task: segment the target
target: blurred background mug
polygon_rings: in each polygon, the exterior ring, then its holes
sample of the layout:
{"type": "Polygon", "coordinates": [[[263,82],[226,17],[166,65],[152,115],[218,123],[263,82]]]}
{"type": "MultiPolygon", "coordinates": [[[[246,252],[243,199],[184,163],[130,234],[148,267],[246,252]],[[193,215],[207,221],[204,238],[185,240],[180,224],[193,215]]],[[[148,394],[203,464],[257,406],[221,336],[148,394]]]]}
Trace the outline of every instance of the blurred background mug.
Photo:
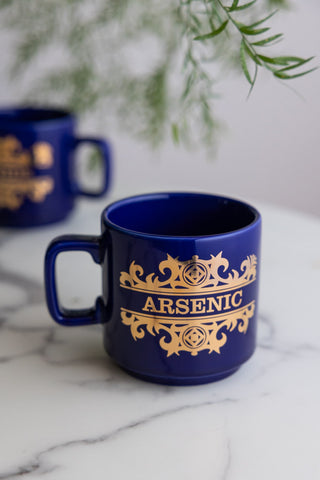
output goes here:
{"type": "Polygon", "coordinates": [[[45,280],[47,304],[53,319],[64,326],[72,326],[102,323],[104,331],[104,344],[107,352],[123,369],[136,376],[153,382],[176,385],[201,384],[221,379],[235,372],[254,353],[256,338],[261,222],[260,215],[254,207],[240,201],[213,195],[181,192],[142,195],[121,200],[112,204],[103,211],[101,219],[102,236],[66,235],[55,238],[47,249],[45,261],[45,280]],[[63,308],[58,300],[55,264],[58,254],[66,251],[84,251],[89,253],[95,262],[102,266],[102,295],[98,297],[94,307],[80,310],[63,308]]]}
{"type": "Polygon", "coordinates": [[[98,138],[77,138],[75,134],[75,118],[73,114],[65,110],[46,108],[9,108],[0,110],[0,225],[6,226],[25,227],[42,225],[59,221],[65,218],[73,208],[76,195],[83,195],[93,197],[102,196],[108,189],[110,177],[110,147],[105,140],[98,138]],[[78,181],[76,172],[75,151],[80,144],[91,144],[99,153],[102,160],[102,182],[97,191],[88,191],[82,188],[78,181]]]}

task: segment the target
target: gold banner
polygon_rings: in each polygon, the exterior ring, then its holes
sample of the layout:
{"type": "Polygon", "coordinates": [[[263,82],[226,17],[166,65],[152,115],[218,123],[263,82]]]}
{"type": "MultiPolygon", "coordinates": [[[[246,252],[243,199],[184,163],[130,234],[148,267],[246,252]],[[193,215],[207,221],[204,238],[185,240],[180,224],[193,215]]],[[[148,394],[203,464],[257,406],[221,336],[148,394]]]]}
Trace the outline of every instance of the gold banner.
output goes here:
{"type": "Polygon", "coordinates": [[[255,300],[249,301],[244,293],[246,287],[256,281],[256,273],[257,257],[253,255],[248,256],[240,265],[241,274],[236,269],[229,270],[229,262],[221,252],[217,256],[211,255],[209,260],[201,259],[196,255],[187,261],[181,261],[168,255],[166,260],[160,262],[159,267],[160,276],[153,273],[145,275],[144,269],[133,261],[130,265],[129,272],[120,272],[120,287],[131,290],[133,302],[140,303],[138,308],[121,308],[121,315],[122,323],[129,327],[132,336],[135,341],[144,338],[146,332],[154,336],[164,334],[159,339],[159,346],[166,351],[168,356],[184,351],[189,352],[193,357],[203,350],[207,350],[209,354],[213,352],[220,354],[220,348],[227,343],[227,332],[237,331],[243,335],[247,332],[249,321],[254,316],[255,306],[255,300]],[[241,305],[246,297],[246,305],[241,305]],[[137,292],[134,300],[133,292],[137,292]]]}
{"type": "Polygon", "coordinates": [[[19,140],[12,136],[0,137],[0,208],[7,208],[11,210],[17,210],[24,202],[27,198],[33,202],[38,203],[43,202],[48,194],[52,192],[54,187],[54,181],[52,177],[47,175],[34,176],[33,169],[36,168],[41,170],[50,168],[53,164],[53,150],[50,144],[43,142],[38,142],[31,146],[29,150],[24,150],[19,140]]]}

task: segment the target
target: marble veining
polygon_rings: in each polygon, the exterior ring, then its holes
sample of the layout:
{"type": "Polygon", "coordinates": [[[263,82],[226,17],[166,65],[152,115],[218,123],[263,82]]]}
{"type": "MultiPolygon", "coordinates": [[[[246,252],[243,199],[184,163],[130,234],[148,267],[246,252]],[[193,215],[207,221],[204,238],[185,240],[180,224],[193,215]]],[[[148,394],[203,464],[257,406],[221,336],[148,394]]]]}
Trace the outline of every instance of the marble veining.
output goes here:
{"type": "MultiPolygon", "coordinates": [[[[156,420],[160,420],[166,417],[178,414],[186,410],[194,410],[196,409],[214,405],[223,401],[225,404],[234,400],[224,399],[219,402],[209,401],[193,405],[183,405],[183,406],[158,412],[153,415],[144,417],[119,427],[116,429],[103,435],[96,437],[72,440],[64,443],[55,445],[45,450],[38,452],[32,460],[28,463],[19,467],[17,471],[8,472],[5,476],[0,476],[0,479],[7,478],[14,478],[36,472],[43,474],[54,471],[55,467],[50,467],[46,468],[45,463],[45,458],[53,452],[61,449],[65,450],[75,448],[81,446],[85,446],[106,443],[111,441],[117,437],[125,434],[132,429],[137,429],[151,423],[156,420]]],[[[228,470],[230,459],[230,448],[228,448],[228,459],[226,467],[226,471],[228,470]]]]}
{"type": "MultiPolygon", "coordinates": [[[[39,478],[59,480],[101,478],[140,480],[148,479],[257,480],[285,478],[316,480],[320,479],[320,463],[318,455],[320,385],[318,380],[320,363],[320,329],[317,298],[320,282],[320,222],[314,218],[265,206],[260,207],[264,222],[258,344],[255,354],[236,374],[220,382],[194,387],[170,387],[146,383],[129,376],[115,365],[104,352],[100,327],[64,328],[53,323],[45,306],[42,278],[42,263],[46,246],[55,235],[74,232],[98,233],[100,208],[84,202],[71,219],[61,225],[28,231],[3,230],[0,235],[0,479],[39,478]]],[[[88,291],[81,300],[86,304],[91,298],[88,291]]],[[[72,293],[67,299],[70,303],[78,301],[72,293]]]]}

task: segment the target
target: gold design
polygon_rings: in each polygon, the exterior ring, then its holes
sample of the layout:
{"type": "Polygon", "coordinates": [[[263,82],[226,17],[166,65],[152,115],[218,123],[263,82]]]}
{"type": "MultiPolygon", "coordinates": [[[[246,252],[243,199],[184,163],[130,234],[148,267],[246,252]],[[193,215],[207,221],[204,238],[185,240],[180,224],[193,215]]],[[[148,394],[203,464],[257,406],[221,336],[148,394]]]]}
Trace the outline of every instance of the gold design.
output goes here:
{"type": "Polygon", "coordinates": [[[185,346],[190,348],[193,349],[198,349],[203,345],[205,344],[207,337],[206,330],[199,326],[193,326],[188,328],[183,332],[182,339],[182,341],[185,346]]]}
{"type": "Polygon", "coordinates": [[[5,207],[14,210],[18,209],[22,204],[25,198],[28,198],[32,201],[38,203],[43,202],[48,194],[53,190],[54,183],[52,177],[36,177],[32,179],[27,179],[23,181],[20,180],[14,181],[1,182],[0,203],[0,207],[5,207]]]}
{"type": "Polygon", "coordinates": [[[181,261],[168,255],[166,260],[162,261],[159,265],[159,270],[165,278],[161,279],[153,273],[149,274],[144,278],[144,269],[133,261],[129,268],[129,273],[125,272],[121,272],[120,281],[120,285],[125,288],[147,292],[168,293],[171,295],[180,295],[181,293],[194,294],[198,294],[205,289],[207,293],[212,292],[225,291],[246,285],[252,282],[256,279],[256,269],[257,259],[255,255],[250,255],[242,262],[240,268],[242,275],[234,269],[225,275],[222,274],[227,271],[229,267],[229,263],[227,259],[222,257],[222,251],[217,256],[211,255],[209,260],[203,260],[199,261],[199,257],[195,254],[190,261],[181,261]]]}
{"type": "Polygon", "coordinates": [[[248,328],[249,320],[253,317],[255,308],[255,302],[253,301],[244,307],[233,311],[227,314],[217,315],[203,318],[199,317],[191,320],[193,321],[172,317],[157,317],[130,311],[122,308],[121,313],[122,322],[129,327],[134,340],[138,340],[144,338],[146,331],[154,336],[162,331],[168,334],[160,338],[159,343],[162,349],[166,351],[168,356],[175,354],[179,355],[180,350],[188,352],[195,357],[199,351],[208,350],[209,354],[213,352],[220,354],[220,349],[227,343],[227,338],[226,331],[232,332],[237,329],[239,333],[245,334],[248,328]]]}
{"type": "Polygon", "coordinates": [[[36,166],[39,168],[48,168],[52,166],[53,164],[53,150],[51,145],[45,142],[37,142],[33,147],[33,153],[35,161],[36,166]]]}
{"type": "Polygon", "coordinates": [[[246,334],[250,318],[254,316],[255,301],[242,305],[244,297],[243,290],[256,279],[257,256],[253,255],[248,256],[240,265],[241,274],[236,269],[229,270],[229,262],[220,252],[217,256],[211,255],[209,260],[201,259],[196,255],[187,261],[181,261],[168,255],[166,260],[162,261],[159,265],[160,276],[153,273],[145,275],[143,268],[132,261],[128,272],[120,272],[120,287],[134,291],[139,296],[140,307],[133,310],[126,308],[121,308],[121,317],[124,324],[130,327],[130,331],[134,341],[144,338],[146,331],[154,336],[162,331],[166,334],[159,339],[159,346],[166,351],[168,357],[174,353],[178,355],[180,351],[185,351],[194,356],[200,351],[207,350],[209,354],[213,352],[220,354],[220,349],[227,341],[226,331],[237,331],[242,334],[246,334]]]}
{"type": "Polygon", "coordinates": [[[35,143],[31,148],[34,158],[29,151],[24,150],[20,142],[13,136],[0,137],[0,208],[7,208],[11,210],[17,210],[24,202],[26,198],[36,203],[43,202],[48,194],[52,192],[54,187],[54,180],[48,175],[34,176],[33,171],[34,166],[42,169],[50,167],[53,162],[52,146],[44,142],[35,143]]]}
{"type": "Polygon", "coordinates": [[[1,175],[10,174],[14,174],[17,170],[22,169],[30,169],[31,165],[31,160],[29,152],[25,151],[22,147],[20,143],[14,136],[10,136],[0,138],[0,169],[1,175]]]}
{"type": "Polygon", "coordinates": [[[190,263],[190,264],[185,266],[182,272],[182,277],[185,283],[192,286],[199,285],[200,285],[205,282],[206,278],[207,280],[208,272],[206,266],[198,262],[195,261],[190,263]]]}

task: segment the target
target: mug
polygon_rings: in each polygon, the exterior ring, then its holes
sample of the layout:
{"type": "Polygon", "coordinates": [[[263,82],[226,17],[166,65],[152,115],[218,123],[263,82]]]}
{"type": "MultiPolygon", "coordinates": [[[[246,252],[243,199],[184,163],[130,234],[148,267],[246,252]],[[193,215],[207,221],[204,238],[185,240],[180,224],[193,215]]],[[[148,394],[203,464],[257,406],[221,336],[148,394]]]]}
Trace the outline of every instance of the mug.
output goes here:
{"type": "Polygon", "coordinates": [[[75,196],[80,195],[95,197],[102,196],[108,189],[110,177],[110,148],[107,142],[99,138],[78,138],[75,134],[75,125],[76,121],[74,115],[65,110],[46,108],[13,108],[0,110],[0,225],[6,226],[25,227],[43,225],[59,221],[65,218],[74,207],[75,196]],[[79,145],[85,144],[91,144],[99,151],[102,158],[104,171],[102,188],[97,191],[84,191],[76,179],[74,154],[79,145]]]}
{"type": "Polygon", "coordinates": [[[132,375],[149,381],[171,385],[189,385],[205,383],[221,379],[235,372],[253,353],[256,345],[258,286],[260,259],[261,216],[254,207],[234,199],[202,193],[182,192],[171,192],[135,196],[115,202],[102,211],[101,221],[102,231],[101,236],[66,235],[55,238],[48,247],[45,259],[45,284],[48,309],[55,321],[64,326],[88,325],[99,323],[103,325],[105,350],[116,363],[132,375]],[[55,274],[56,257],[63,251],[87,251],[96,263],[102,266],[102,295],[98,297],[94,307],[80,310],[66,309],[59,304],[55,274]]]}

